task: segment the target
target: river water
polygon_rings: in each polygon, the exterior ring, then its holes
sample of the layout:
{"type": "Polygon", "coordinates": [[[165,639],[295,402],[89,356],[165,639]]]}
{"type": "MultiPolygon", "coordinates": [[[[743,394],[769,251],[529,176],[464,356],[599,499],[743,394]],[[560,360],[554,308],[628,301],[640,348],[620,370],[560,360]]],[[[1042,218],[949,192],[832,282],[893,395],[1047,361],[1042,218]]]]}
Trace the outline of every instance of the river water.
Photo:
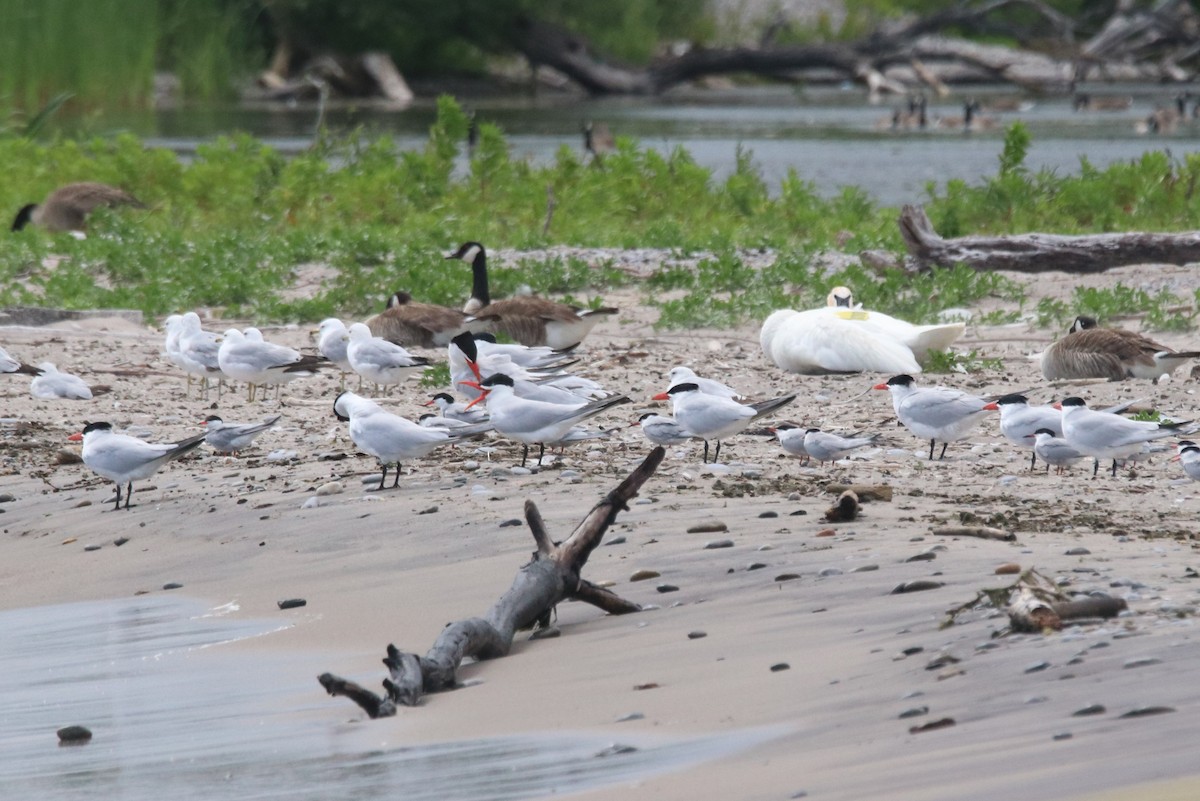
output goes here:
{"type": "MultiPolygon", "coordinates": [[[[759,730],[680,741],[620,741],[637,747],[627,752],[594,734],[564,732],[392,747],[386,741],[404,718],[346,723],[356,713],[345,699],[329,699],[317,684],[310,660],[267,648],[234,647],[278,631],[280,623],[237,618],[235,603],[212,608],[189,598],[148,597],[13,610],[0,613],[0,800],[204,801],[223,799],[481,801],[544,797],[640,779],[747,748],[779,735],[780,731],[759,730]],[[86,725],[95,735],[89,745],[58,746],[55,730],[71,724],[86,725]]],[[[436,714],[427,708],[409,714],[436,714]]]]}
{"type": "MultiPolygon", "coordinates": [[[[1167,149],[1180,158],[1200,145],[1200,122],[1190,122],[1163,136],[1140,135],[1134,128],[1158,106],[1171,104],[1175,92],[1166,87],[1094,87],[1093,94],[1133,97],[1127,111],[1074,112],[1070,97],[1023,98],[1031,107],[1017,112],[985,111],[997,127],[972,133],[936,127],[938,118],[962,117],[962,97],[930,103],[931,128],[924,131],[894,132],[889,123],[896,100],[871,106],[859,88],[796,90],[769,87],[707,92],[678,92],[659,98],[586,100],[570,97],[510,97],[461,102],[481,119],[501,125],[516,156],[547,162],[563,144],[581,151],[584,119],[605,122],[615,134],[633,137],[644,146],[664,151],[683,146],[719,179],[732,171],[739,147],[746,148],[771,188],[791,170],[829,196],[846,186],[860,187],[882,204],[895,205],[927,199],[926,186],[957,179],[973,182],[996,171],[1005,124],[1017,119],[1025,121],[1034,139],[1026,164],[1032,169],[1051,169],[1063,174],[1077,172],[1082,157],[1098,167],[1138,157],[1147,150],[1167,149]]],[[[317,111],[312,104],[255,108],[233,107],[125,113],[105,116],[101,130],[127,129],[147,138],[150,143],[189,153],[200,143],[222,133],[245,131],[263,138],[285,152],[295,152],[310,145],[317,111]]],[[[434,113],[432,101],[423,101],[402,112],[341,105],[329,109],[325,121],[334,132],[358,128],[391,134],[402,148],[420,148],[434,113]]],[[[996,88],[971,90],[984,103],[1016,99],[1015,95],[996,88]]]]}

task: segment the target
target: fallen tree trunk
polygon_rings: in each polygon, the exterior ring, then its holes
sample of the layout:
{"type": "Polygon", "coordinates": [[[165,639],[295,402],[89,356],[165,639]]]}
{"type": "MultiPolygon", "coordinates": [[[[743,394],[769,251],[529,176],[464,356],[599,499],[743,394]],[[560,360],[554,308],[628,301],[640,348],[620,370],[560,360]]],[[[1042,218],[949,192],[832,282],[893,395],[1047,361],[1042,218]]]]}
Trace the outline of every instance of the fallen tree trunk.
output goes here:
{"type": "Polygon", "coordinates": [[[1002,236],[973,236],[945,239],[938,235],[922,206],[904,205],[899,218],[899,227],[915,270],[926,270],[934,266],[949,266],[964,264],[978,271],[1003,270],[1032,273],[1055,271],[1082,273],[1097,273],[1118,267],[1139,264],[1162,264],[1183,265],[1200,261],[1200,230],[1175,234],[1138,232],[1071,236],[1036,233],[1002,236]]]}
{"type": "Polygon", "coordinates": [[[538,625],[547,626],[554,606],[565,598],[583,601],[614,615],[640,611],[641,607],[583,579],[580,574],[592,550],[598,546],[606,530],[654,472],[666,452],[659,446],[617,487],[595,506],[562,544],[554,545],[533,502],[525,502],[525,514],[537,547],[530,562],[520,569],[510,589],[482,616],[459,621],[447,625],[424,656],[403,652],[389,644],[384,662],[391,676],[383,681],[385,696],[327,672],[317,678],[330,695],[348,697],[373,718],[395,715],[396,705],[415,706],[423,694],[455,688],[457,669],[464,658],[489,659],[507,655],[516,631],[538,625]]]}

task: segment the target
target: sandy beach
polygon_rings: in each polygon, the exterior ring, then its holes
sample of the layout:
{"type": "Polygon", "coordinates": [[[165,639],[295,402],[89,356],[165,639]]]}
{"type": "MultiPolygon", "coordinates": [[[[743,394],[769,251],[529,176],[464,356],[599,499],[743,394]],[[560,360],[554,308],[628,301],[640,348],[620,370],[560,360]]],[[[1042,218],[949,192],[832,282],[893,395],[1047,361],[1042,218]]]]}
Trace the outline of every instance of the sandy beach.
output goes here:
{"type": "MultiPolygon", "coordinates": [[[[650,451],[638,428],[621,428],[607,441],[577,445],[532,473],[514,472],[521,448],[495,437],[407,464],[398,489],[369,494],[362,479],[379,473],[374,459],[356,453],[331,407],[339,386],[336,371],[289,385],[279,400],[249,404],[243,391],[202,402],[163,356],[159,330],[111,318],[36,328],[0,328],[0,344],[26,362],[50,361],[112,391],[85,402],[34,400],[24,376],[0,376],[0,492],[14,497],[0,506],[0,611],[173,593],[290,627],[232,645],[252,668],[259,655],[283,656],[311,681],[281,713],[392,748],[505,735],[582,733],[635,747],[718,736],[721,744],[712,759],[581,792],[578,798],[669,799],[1193,799],[1200,795],[1194,740],[1200,700],[1199,486],[1163,455],[1111,477],[1081,464],[1064,477],[1028,469],[1028,455],[1001,439],[994,419],[932,463],[925,443],[896,425],[888,393],[868,391],[876,376],[798,377],[767,365],[758,347],[756,324],[725,331],[657,332],[634,287],[606,297],[623,311],[585,341],[579,370],[636,401],[596,420],[604,427],[629,425],[665,387],[668,369],[682,363],[761,399],[794,392],[799,398],[775,418],[836,431],[878,432],[881,446],[832,466],[800,466],[761,428],[727,440],[719,465],[702,465],[700,443],[674,449],[590,559],[584,576],[649,609],[614,618],[577,602],[558,607],[558,638],[531,641],[522,633],[510,657],[464,667],[465,689],[429,696],[420,707],[374,722],[344,698],[326,698],[315,677],[328,670],[378,689],[387,643],[423,653],[447,622],[481,613],[503,592],[535,546],[521,516],[524,500],[534,498],[553,534],[563,536],[650,451]],[[250,422],[278,412],[281,423],[236,459],[202,449],[135,486],[132,511],[111,512],[113,486],[80,464],[56,464],[56,455],[85,421],[108,420],[118,428],[151,429],[153,442],[181,440],[215,409],[227,421],[250,422]],[[1036,569],[1069,591],[1104,591],[1128,600],[1128,614],[1055,633],[993,636],[1008,626],[1005,614],[978,610],[941,629],[946,611],[1015,578],[995,572],[1005,562],[1036,569]],[[826,524],[830,483],[888,484],[894,499],[868,503],[853,523],[826,524]],[[934,536],[932,528],[962,522],[991,525],[1016,534],[1015,542],[934,536]],[[942,587],[894,595],[897,585],[922,578],[942,587]],[[303,609],[279,610],[285,598],[305,598],[303,609]],[[639,569],[661,576],[632,582],[639,569]]],[[[1048,387],[1031,360],[1058,332],[1019,325],[970,328],[958,346],[1003,360],[1003,370],[918,378],[987,395],[1032,387],[1035,402],[1079,393],[1095,407],[1137,398],[1179,419],[1200,419],[1192,364],[1166,382],[1085,383],[1074,390],[1048,387]]],[[[412,382],[393,392],[388,406],[415,420],[431,393],[412,382]]],[[[1103,281],[1191,281],[1187,269],[1113,270],[1103,281]]],[[[268,339],[311,349],[310,327],[263,328],[268,339]]],[[[1035,295],[1067,296],[1075,279],[1055,274],[1030,283],[1035,295]]],[[[1194,333],[1152,335],[1174,348],[1200,345],[1194,333]]]]}

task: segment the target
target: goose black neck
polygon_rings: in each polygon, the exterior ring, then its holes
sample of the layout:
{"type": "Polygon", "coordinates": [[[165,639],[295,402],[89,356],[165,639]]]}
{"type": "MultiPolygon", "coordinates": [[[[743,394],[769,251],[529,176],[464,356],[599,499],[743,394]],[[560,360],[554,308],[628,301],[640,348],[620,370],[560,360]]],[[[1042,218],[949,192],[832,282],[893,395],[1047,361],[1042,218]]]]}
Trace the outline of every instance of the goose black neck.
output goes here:
{"type": "Polygon", "coordinates": [[[480,247],[472,262],[473,280],[472,297],[485,306],[490,305],[490,297],[485,250],[480,247]]]}
{"type": "Polygon", "coordinates": [[[13,232],[22,230],[26,225],[32,221],[33,213],[37,204],[27,204],[20,209],[15,218],[11,228],[13,232]]]}

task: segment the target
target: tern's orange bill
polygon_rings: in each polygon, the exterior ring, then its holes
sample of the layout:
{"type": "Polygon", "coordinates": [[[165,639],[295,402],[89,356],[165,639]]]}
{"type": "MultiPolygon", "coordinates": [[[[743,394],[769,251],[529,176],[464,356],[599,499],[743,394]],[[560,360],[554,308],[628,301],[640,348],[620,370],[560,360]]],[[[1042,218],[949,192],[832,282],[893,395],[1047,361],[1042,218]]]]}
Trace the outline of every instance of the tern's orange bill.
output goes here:
{"type": "Polygon", "coordinates": [[[82,441],[83,437],[82,433],[76,432],[67,437],[68,441],[75,442],[82,441]]]}
{"type": "Polygon", "coordinates": [[[887,390],[889,386],[885,383],[881,383],[873,386],[872,389],[877,390],[887,390]]]}
{"type": "Polygon", "coordinates": [[[663,401],[669,400],[669,396],[667,392],[662,392],[655,395],[651,398],[652,400],[663,401]]]}
{"type": "Polygon", "coordinates": [[[999,409],[998,403],[994,402],[990,402],[981,407],[982,410],[994,411],[999,409]]]}

